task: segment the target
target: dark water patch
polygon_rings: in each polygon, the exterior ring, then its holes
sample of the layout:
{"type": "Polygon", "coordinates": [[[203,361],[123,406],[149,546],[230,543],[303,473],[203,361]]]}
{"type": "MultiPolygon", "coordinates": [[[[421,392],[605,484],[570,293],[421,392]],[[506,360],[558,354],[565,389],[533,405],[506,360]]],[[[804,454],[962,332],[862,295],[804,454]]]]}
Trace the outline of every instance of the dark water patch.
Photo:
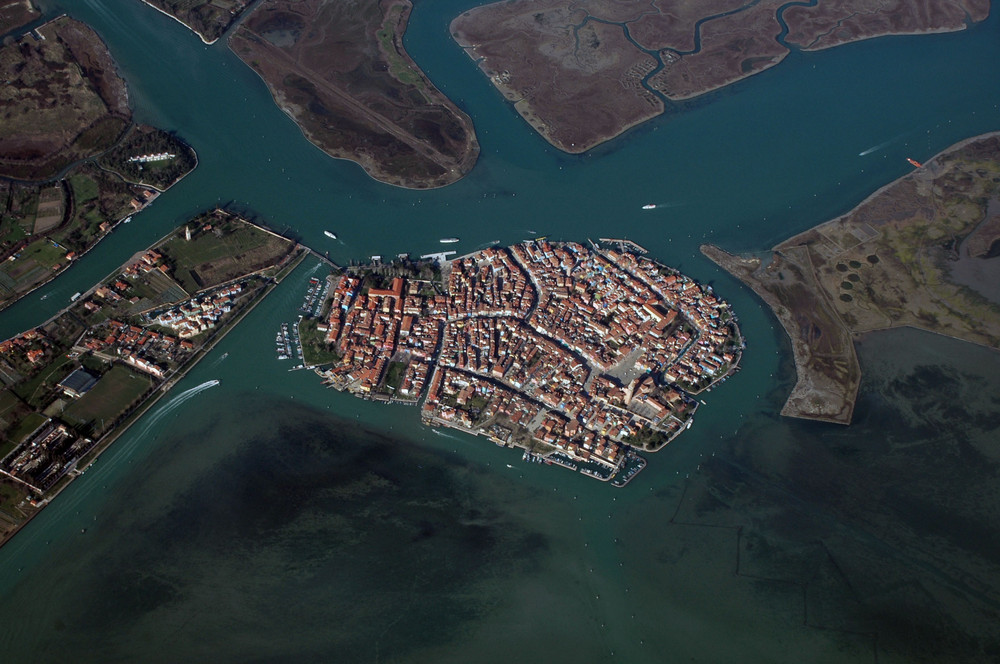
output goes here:
{"type": "MultiPolygon", "coordinates": [[[[655,554],[644,571],[647,586],[671,595],[661,606],[665,616],[676,610],[691,624],[715,615],[713,626],[739,641],[743,623],[753,623],[755,636],[796,644],[796,659],[812,661],[986,662],[1000,650],[1000,529],[1000,469],[995,442],[1000,428],[995,400],[1000,384],[996,353],[942,337],[903,330],[881,339],[869,338],[861,345],[861,360],[866,372],[855,423],[847,427],[760,416],[745,424],[730,443],[714,457],[702,463],[678,491],[657,491],[648,499],[669,515],[661,532],[643,533],[645,548],[655,554]]],[[[740,661],[787,661],[787,655],[755,641],[755,656],[740,661]]],[[[650,503],[624,517],[623,532],[635,528],[657,508],[650,503]]],[[[715,643],[699,661],[719,661],[735,653],[715,643]]],[[[661,647],[679,646],[665,638],[661,647]]]]}
{"type": "Polygon", "coordinates": [[[139,517],[120,514],[115,528],[132,528],[132,536],[95,548],[83,565],[85,572],[60,588],[65,600],[47,621],[60,627],[58,636],[47,638],[39,653],[45,659],[178,661],[197,657],[205,644],[221,642],[236,627],[249,638],[220,657],[229,661],[322,659],[326,661],[399,660],[419,650],[458,637],[469,623],[482,620],[505,601],[499,581],[533,567],[549,547],[546,535],[530,530],[495,503],[481,505],[476,484],[458,461],[295,406],[265,411],[255,398],[224,414],[206,431],[225,432],[224,439],[204,437],[200,428],[183,431],[161,448],[177,464],[200,453],[199,447],[225,445],[230,451],[177,485],[164,510],[144,509],[144,492],[160,483],[137,478],[124,488],[126,503],[137,503],[139,517]],[[150,648],[149,633],[162,640],[162,649],[150,648]]]}

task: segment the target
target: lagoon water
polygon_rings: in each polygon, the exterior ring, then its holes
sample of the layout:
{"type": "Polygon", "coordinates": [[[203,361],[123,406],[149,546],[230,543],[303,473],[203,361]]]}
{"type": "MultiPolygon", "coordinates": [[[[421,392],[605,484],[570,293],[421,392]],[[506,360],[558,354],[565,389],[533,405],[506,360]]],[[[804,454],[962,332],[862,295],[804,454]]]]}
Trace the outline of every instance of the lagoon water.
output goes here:
{"type": "Polygon", "coordinates": [[[559,240],[624,235],[649,248],[653,256],[716,288],[736,308],[749,344],[742,372],[709,395],[694,427],[660,453],[623,491],[563,470],[522,463],[518,454],[467,436],[423,428],[414,408],[381,406],[323,389],[315,377],[274,359],[272,338],[281,322],[293,320],[309,277],[324,275],[317,261],[305,262],[162,401],[0,552],[0,651],[5,662],[49,661],[626,662],[983,662],[1000,660],[1000,476],[1000,354],[910,329],[872,336],[859,344],[866,378],[851,427],[786,420],[777,414],[794,378],[787,340],[755,296],[699,255],[697,245],[709,240],[731,250],[756,251],[849,209],[871,192],[956,141],[1000,127],[1000,88],[991,70],[1000,59],[1000,18],[963,33],[878,39],[819,53],[794,53],[779,67],[684,105],[583,156],[562,155],[531,132],[448,36],[447,24],[475,0],[418,0],[405,45],[427,74],[473,118],[483,150],[479,163],[467,178],[443,190],[414,192],[378,184],[349,162],[331,160],[306,142],[254,74],[221,44],[205,46],[182,26],[134,0],[45,1],[47,15],[65,11],[91,24],[106,39],[128,82],[137,119],[176,131],[199,151],[199,168],[48,286],[0,315],[0,337],[39,323],[83,289],[200,209],[231,202],[344,263],[373,255],[439,251],[438,237],[461,237],[460,251],[545,234],[559,240]]]}

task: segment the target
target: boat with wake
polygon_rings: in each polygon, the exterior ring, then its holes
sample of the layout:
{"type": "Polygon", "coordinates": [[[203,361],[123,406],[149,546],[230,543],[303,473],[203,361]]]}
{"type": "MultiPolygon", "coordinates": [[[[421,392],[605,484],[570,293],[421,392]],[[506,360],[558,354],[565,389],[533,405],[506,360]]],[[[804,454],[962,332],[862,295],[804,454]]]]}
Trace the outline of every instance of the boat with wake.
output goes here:
{"type": "Polygon", "coordinates": [[[324,230],[324,235],[331,239],[336,240],[337,240],[337,235],[332,232],[328,230],[324,230]]]}
{"type": "Polygon", "coordinates": [[[658,206],[655,204],[645,204],[647,205],[643,205],[641,209],[646,210],[651,210],[656,208],[658,206]]]}

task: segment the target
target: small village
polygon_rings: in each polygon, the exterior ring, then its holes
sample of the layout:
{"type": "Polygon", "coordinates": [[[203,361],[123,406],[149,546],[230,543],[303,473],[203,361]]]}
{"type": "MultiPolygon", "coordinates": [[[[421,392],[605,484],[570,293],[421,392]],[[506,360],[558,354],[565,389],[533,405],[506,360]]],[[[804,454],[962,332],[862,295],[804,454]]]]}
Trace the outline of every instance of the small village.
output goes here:
{"type": "Polygon", "coordinates": [[[315,369],[329,386],[371,399],[416,404],[423,398],[421,413],[424,422],[486,436],[500,445],[521,447],[534,458],[575,467],[582,463],[588,474],[606,481],[625,470],[637,450],[657,451],[690,426],[699,402],[693,397],[737,370],[743,342],[729,307],[707,288],[621,244],[617,248],[529,240],[509,248],[492,247],[442,265],[440,282],[412,277],[375,278],[375,274],[358,268],[333,279],[329,314],[319,328],[340,360],[315,369]]]}
{"type": "Polygon", "coordinates": [[[130,260],[120,270],[85,293],[72,296],[70,306],[48,322],[0,343],[0,368],[9,386],[0,392],[0,401],[7,415],[0,461],[0,473],[25,490],[29,505],[39,505],[71,476],[88,453],[105,445],[192,366],[205,348],[209,347],[272,288],[279,270],[293,267],[305,254],[300,246],[224,211],[214,210],[195,219],[130,260]],[[230,244],[240,245],[244,253],[234,256],[230,244]]]}

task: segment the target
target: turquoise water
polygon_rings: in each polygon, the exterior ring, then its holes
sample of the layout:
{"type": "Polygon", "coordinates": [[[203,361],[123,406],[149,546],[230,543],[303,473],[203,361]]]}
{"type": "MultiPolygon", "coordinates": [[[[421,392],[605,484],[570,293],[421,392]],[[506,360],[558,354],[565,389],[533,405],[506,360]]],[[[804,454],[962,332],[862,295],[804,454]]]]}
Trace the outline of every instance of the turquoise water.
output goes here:
{"type": "Polygon", "coordinates": [[[696,247],[707,239],[732,250],[759,250],[841,212],[909,169],[904,158],[925,159],[960,139],[999,128],[1000,88],[987,69],[1000,60],[999,19],[964,33],[874,40],[820,53],[793,53],[782,65],[717,93],[670,108],[668,113],[583,156],[560,154],[530,131],[446,33],[449,20],[475,2],[418,2],[405,45],[435,83],[473,117],[483,149],[471,175],[442,190],[413,192],[378,184],[349,162],[331,160],[306,142],[254,74],[220,44],[207,48],[181,26],[135,1],[45,3],[87,21],[106,39],[128,82],[137,119],[176,131],[199,151],[200,168],[48,286],[0,315],[0,337],[39,323],[132,254],[206,206],[235,202],[343,263],[376,254],[438,251],[440,237],[460,236],[459,251],[544,233],[562,240],[624,234],[650,249],[652,256],[716,287],[737,308],[749,345],[742,373],[708,396],[694,428],[663,451],[621,492],[568,471],[523,464],[518,455],[466,436],[423,429],[415,408],[380,406],[323,389],[314,377],[273,359],[272,337],[282,321],[293,320],[309,276],[323,273],[307,261],[90,470],[0,552],[0,648],[7,661],[179,661],[507,661],[750,662],[991,661],[1000,652],[996,434],[1000,419],[997,353],[909,330],[867,339],[860,345],[866,373],[854,424],[848,428],[786,420],[776,415],[793,379],[786,339],[755,297],[700,256],[696,247]]]}

